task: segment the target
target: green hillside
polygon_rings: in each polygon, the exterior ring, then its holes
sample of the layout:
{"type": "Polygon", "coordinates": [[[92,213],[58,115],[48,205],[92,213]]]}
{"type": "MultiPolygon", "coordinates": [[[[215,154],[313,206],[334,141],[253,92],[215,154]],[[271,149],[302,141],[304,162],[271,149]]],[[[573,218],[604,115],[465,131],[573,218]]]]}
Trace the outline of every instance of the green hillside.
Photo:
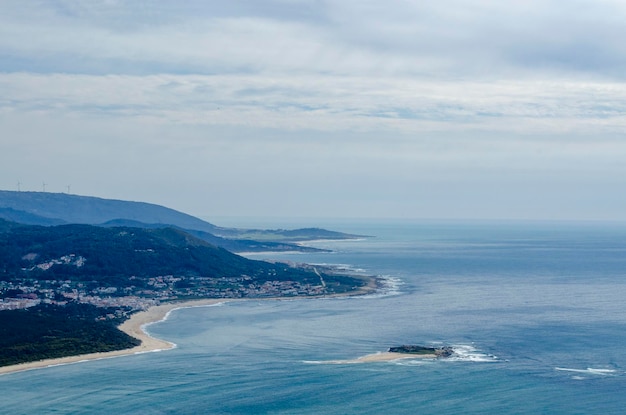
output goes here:
{"type": "Polygon", "coordinates": [[[250,260],[210,244],[183,231],[171,228],[146,229],[126,227],[115,227],[107,228],[88,225],[62,225],[49,227],[12,224],[0,219],[0,280],[19,278],[88,280],[96,280],[107,285],[119,284],[124,278],[134,277],[133,285],[138,285],[138,279],[168,275],[209,278],[248,276],[256,280],[300,278],[318,280],[314,273],[307,274],[291,268],[278,267],[266,262],[250,260]],[[78,266],[75,261],[62,258],[83,258],[78,266]],[[45,265],[55,261],[62,262],[49,267],[45,265]]]}

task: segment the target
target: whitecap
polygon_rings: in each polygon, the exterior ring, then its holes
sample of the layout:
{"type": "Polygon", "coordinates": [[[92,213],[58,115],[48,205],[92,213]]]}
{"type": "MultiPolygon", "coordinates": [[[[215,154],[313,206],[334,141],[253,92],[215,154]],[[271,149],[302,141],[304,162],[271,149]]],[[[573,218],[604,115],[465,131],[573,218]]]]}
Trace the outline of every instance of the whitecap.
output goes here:
{"type": "Polygon", "coordinates": [[[348,264],[328,263],[312,263],[308,265],[330,268],[335,271],[339,271],[352,273],[361,274],[367,273],[367,269],[356,267],[353,265],[348,264]]]}
{"type": "Polygon", "coordinates": [[[444,360],[449,361],[459,361],[480,362],[484,362],[489,363],[493,362],[497,362],[500,360],[494,355],[485,353],[478,350],[473,346],[469,345],[453,345],[452,347],[455,354],[444,360]]]}
{"type": "Polygon", "coordinates": [[[609,376],[614,374],[618,371],[611,369],[593,368],[579,369],[573,368],[555,367],[555,370],[560,371],[579,373],[592,374],[592,375],[609,376]]]}
{"type": "Polygon", "coordinates": [[[402,279],[392,276],[385,275],[381,276],[377,276],[378,289],[374,293],[365,295],[358,298],[363,298],[370,299],[387,297],[392,296],[396,296],[402,294],[401,287],[405,283],[402,279]]]}
{"type": "Polygon", "coordinates": [[[412,359],[408,358],[406,359],[399,359],[391,361],[391,363],[398,365],[405,366],[420,366],[430,364],[436,359],[430,359],[418,358],[412,359]]]}

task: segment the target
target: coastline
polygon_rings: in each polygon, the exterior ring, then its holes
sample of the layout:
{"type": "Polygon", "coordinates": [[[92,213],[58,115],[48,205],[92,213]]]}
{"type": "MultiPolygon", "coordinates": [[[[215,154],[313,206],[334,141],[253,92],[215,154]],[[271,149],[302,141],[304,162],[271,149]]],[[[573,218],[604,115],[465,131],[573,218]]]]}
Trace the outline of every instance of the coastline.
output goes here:
{"type": "Polygon", "coordinates": [[[0,367],[0,376],[12,373],[95,360],[126,356],[143,353],[156,352],[175,348],[176,344],[150,336],[145,330],[146,326],[165,320],[170,312],[176,309],[207,306],[211,306],[222,303],[240,301],[292,300],[297,299],[312,299],[346,297],[355,297],[369,294],[377,290],[377,278],[370,277],[368,283],[354,292],[342,294],[333,294],[321,296],[285,297],[239,298],[211,298],[161,304],[133,314],[117,328],[142,342],[140,345],[132,348],[107,352],[100,352],[35,361],[0,367]]]}
{"type": "Polygon", "coordinates": [[[209,306],[230,301],[230,299],[202,299],[176,303],[168,303],[151,307],[146,310],[135,313],[117,328],[142,342],[140,345],[132,348],[107,352],[101,352],[35,361],[0,367],[0,375],[55,366],[131,355],[166,350],[176,347],[174,343],[152,337],[145,330],[146,326],[166,319],[169,312],[181,308],[209,306]]]}

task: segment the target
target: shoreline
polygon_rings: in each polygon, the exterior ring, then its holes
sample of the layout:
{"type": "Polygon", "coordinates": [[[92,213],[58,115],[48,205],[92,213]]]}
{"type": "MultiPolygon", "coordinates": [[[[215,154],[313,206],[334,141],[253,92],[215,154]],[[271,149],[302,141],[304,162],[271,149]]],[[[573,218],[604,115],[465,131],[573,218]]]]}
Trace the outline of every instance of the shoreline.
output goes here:
{"type": "Polygon", "coordinates": [[[132,348],[106,352],[100,352],[28,362],[0,367],[0,376],[20,372],[50,367],[103,359],[127,356],[144,353],[157,352],[175,348],[177,344],[150,336],[145,328],[152,324],[165,320],[171,311],[178,309],[185,308],[213,306],[222,303],[241,301],[256,301],[279,300],[335,298],[342,297],[357,297],[366,295],[376,291],[378,279],[372,277],[368,283],[354,292],[342,294],[333,294],[321,296],[242,298],[211,298],[161,304],[133,314],[117,328],[123,332],[141,341],[140,345],[132,348]]]}
{"type": "Polygon", "coordinates": [[[131,315],[129,319],[123,322],[117,329],[141,341],[141,344],[132,348],[105,352],[99,352],[35,361],[0,367],[0,375],[50,367],[103,359],[126,356],[144,353],[156,352],[175,348],[176,344],[150,336],[145,329],[146,326],[165,320],[170,312],[176,309],[214,305],[233,300],[227,299],[201,299],[175,303],[168,303],[150,307],[131,315]]]}

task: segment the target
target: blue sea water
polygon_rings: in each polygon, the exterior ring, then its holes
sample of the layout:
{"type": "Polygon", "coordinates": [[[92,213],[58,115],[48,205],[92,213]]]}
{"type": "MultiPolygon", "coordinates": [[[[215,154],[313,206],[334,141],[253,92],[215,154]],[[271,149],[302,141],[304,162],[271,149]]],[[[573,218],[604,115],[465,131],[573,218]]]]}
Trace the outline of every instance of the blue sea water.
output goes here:
{"type": "Polygon", "coordinates": [[[626,225],[601,223],[391,222],[382,223],[335,223],[333,228],[376,237],[362,240],[312,243],[335,252],[318,254],[258,254],[249,256],[322,264],[341,264],[348,269],[387,277],[388,289],[383,293],[360,298],[233,302],[216,306],[173,311],[166,321],[149,326],[150,333],[178,344],[173,350],[74,364],[0,376],[0,413],[13,414],[51,413],[68,414],[517,414],[622,414],[626,403],[626,225]],[[323,364],[328,360],[352,359],[406,343],[453,345],[459,354],[450,360],[406,360],[360,364],[323,364]]]}

